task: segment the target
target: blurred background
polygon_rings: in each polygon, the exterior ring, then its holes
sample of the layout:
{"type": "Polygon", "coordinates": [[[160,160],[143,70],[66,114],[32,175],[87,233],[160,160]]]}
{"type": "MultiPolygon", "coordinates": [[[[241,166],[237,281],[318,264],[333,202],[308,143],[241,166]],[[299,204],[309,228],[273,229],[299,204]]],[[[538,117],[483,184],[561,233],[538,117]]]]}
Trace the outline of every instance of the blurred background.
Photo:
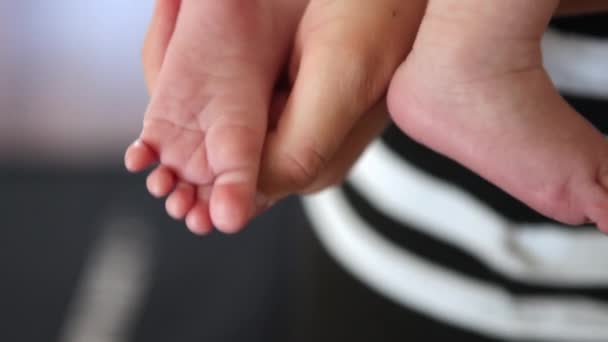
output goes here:
{"type": "Polygon", "coordinates": [[[288,301],[289,271],[294,268],[294,232],[302,219],[294,209],[294,200],[288,201],[255,222],[244,234],[227,238],[218,234],[202,239],[191,236],[181,224],[172,222],[165,216],[162,202],[150,199],[144,188],[144,176],[129,175],[122,169],[123,150],[138,134],[147,100],[140,64],[140,48],[154,0],[125,1],[121,0],[0,1],[0,190],[0,329],[0,341],[101,341],[283,341],[288,331],[288,318],[292,310],[288,301]],[[277,223],[291,221],[289,228],[277,223]]]}

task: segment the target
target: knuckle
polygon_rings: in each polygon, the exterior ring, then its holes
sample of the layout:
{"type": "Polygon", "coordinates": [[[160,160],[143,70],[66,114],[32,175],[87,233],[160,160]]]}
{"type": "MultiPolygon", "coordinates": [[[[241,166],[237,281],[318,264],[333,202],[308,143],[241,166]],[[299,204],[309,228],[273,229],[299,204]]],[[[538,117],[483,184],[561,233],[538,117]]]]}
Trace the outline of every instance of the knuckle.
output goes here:
{"type": "Polygon", "coordinates": [[[289,151],[284,152],[282,156],[283,160],[281,172],[291,186],[295,188],[295,191],[301,191],[308,188],[316,182],[327,164],[326,159],[318,150],[309,146],[301,149],[296,153],[289,151]]]}
{"type": "Polygon", "coordinates": [[[324,174],[321,178],[301,191],[300,193],[305,195],[317,193],[329,188],[341,186],[344,182],[347,176],[343,175],[326,175],[324,174]]]}

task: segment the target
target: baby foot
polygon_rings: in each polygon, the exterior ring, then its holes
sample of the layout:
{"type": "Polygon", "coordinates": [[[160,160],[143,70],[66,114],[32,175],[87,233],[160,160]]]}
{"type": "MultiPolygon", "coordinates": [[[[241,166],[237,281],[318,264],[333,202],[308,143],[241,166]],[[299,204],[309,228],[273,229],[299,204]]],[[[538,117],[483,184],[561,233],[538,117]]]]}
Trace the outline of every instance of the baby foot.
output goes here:
{"type": "Polygon", "coordinates": [[[479,0],[431,0],[411,56],[400,68],[394,78],[389,93],[389,108],[396,123],[409,135],[420,142],[458,161],[545,215],[567,224],[581,224],[591,220],[608,233],[608,145],[604,137],[566,103],[554,88],[542,65],[540,39],[555,6],[555,1],[514,0],[502,2],[479,0]]]}
{"type": "Polygon", "coordinates": [[[157,161],[161,164],[148,178],[148,188],[153,195],[164,196],[172,192],[167,201],[167,211],[176,219],[185,218],[190,229],[198,233],[209,232],[212,223],[223,232],[236,232],[256,213],[256,187],[262,148],[266,131],[271,95],[303,6],[303,1],[182,0],[179,14],[145,118],[141,137],[127,150],[126,163],[129,170],[139,171],[157,161]]]}

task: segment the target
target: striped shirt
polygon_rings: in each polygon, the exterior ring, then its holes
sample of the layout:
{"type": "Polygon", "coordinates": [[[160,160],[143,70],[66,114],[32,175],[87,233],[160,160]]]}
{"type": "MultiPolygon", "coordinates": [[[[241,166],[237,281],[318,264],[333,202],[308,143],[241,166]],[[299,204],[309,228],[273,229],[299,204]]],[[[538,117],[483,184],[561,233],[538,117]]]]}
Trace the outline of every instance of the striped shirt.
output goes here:
{"type": "MultiPolygon", "coordinates": [[[[428,318],[462,330],[496,339],[513,340],[580,341],[608,341],[608,240],[593,227],[568,227],[545,218],[499,189],[458,164],[409,139],[395,127],[390,127],[381,139],[372,144],[353,170],[346,185],[306,198],[305,206],[320,240],[339,264],[377,293],[428,318]]],[[[608,107],[608,28],[605,15],[555,20],[543,41],[545,63],[554,82],[573,105],[600,130],[608,133],[608,119],[604,112],[608,107]]]]}

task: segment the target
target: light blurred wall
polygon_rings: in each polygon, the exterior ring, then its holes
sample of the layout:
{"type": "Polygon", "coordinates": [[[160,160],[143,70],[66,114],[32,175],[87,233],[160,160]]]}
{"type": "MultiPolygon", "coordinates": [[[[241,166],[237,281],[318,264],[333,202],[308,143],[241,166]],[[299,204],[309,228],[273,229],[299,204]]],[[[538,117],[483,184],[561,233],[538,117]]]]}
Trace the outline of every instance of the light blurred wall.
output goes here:
{"type": "Polygon", "coordinates": [[[120,163],[124,148],[138,133],[147,99],[140,64],[141,44],[153,5],[153,0],[22,0],[16,1],[0,0],[0,160],[13,159],[30,163],[59,163],[91,165],[120,163]]]}

